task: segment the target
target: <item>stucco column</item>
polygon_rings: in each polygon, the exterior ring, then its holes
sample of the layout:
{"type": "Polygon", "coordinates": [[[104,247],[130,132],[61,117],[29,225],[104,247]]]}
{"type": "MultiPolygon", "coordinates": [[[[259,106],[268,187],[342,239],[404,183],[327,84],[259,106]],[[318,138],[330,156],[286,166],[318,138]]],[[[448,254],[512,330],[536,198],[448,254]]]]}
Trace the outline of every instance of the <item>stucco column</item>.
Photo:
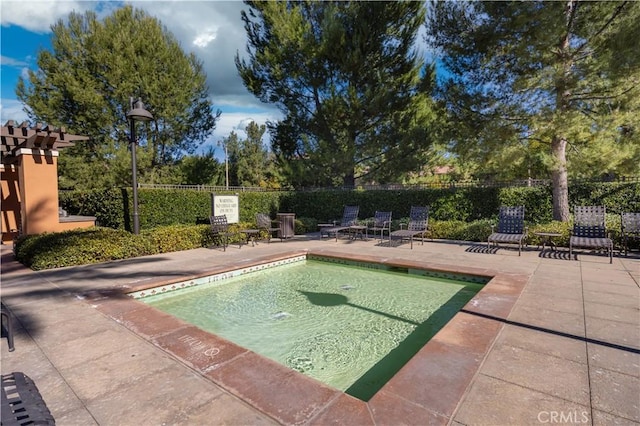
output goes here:
{"type": "Polygon", "coordinates": [[[18,161],[19,181],[18,185],[20,193],[22,232],[26,234],[35,234],[55,230],[59,222],[59,210],[57,164],[58,151],[21,148],[16,156],[18,161]]]}

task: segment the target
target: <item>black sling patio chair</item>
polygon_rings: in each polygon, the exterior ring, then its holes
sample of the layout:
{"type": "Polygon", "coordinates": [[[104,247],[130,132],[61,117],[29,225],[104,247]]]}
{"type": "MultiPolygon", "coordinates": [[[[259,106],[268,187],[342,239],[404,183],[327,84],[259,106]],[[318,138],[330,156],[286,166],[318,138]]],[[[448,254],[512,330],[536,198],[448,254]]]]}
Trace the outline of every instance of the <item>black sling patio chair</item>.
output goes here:
{"type": "MultiPolygon", "coordinates": [[[[391,238],[399,238],[401,243],[405,239],[410,239],[411,249],[413,248],[413,243],[414,237],[420,236],[422,245],[424,242],[424,236],[428,230],[429,206],[412,206],[410,211],[409,222],[406,229],[402,229],[391,232],[389,238],[391,242],[391,238]]],[[[402,228],[405,225],[401,224],[402,228]]]]}
{"type": "Polygon", "coordinates": [[[606,211],[604,206],[576,206],[574,209],[574,223],[569,242],[570,248],[570,257],[573,257],[573,247],[604,249],[608,252],[610,263],[612,263],[613,246],[613,242],[607,233],[605,220],[606,216],[606,211]]]}
{"type": "MultiPolygon", "coordinates": [[[[223,247],[223,251],[226,251],[226,248],[229,244],[229,238],[239,234],[239,233],[229,231],[229,225],[227,221],[226,215],[219,215],[217,216],[210,216],[211,229],[214,239],[216,239],[220,242],[216,245],[220,245],[223,247]]],[[[240,241],[239,246],[241,249],[242,245],[242,241],[240,241]]]]}
{"type": "Polygon", "coordinates": [[[487,242],[489,248],[492,242],[497,247],[499,243],[504,243],[517,244],[519,257],[521,255],[522,245],[527,233],[526,228],[524,224],[525,210],[524,206],[502,206],[499,211],[498,222],[498,227],[496,231],[494,224],[487,242]]]}
{"type": "Polygon", "coordinates": [[[629,240],[640,240],[640,213],[636,212],[623,212],[621,215],[621,233],[625,256],[629,255],[628,254],[629,244],[629,240]]]}
{"type": "Polygon", "coordinates": [[[340,224],[330,228],[323,229],[323,233],[326,233],[329,237],[333,234],[337,242],[339,232],[349,231],[351,226],[357,225],[359,210],[359,206],[345,206],[340,224]]]}
{"type": "MultiPolygon", "coordinates": [[[[268,214],[262,213],[256,213],[256,221],[257,227],[261,232],[265,231],[267,235],[267,242],[269,243],[272,236],[278,237],[279,233],[281,236],[281,230],[280,226],[274,226],[274,223],[280,223],[272,220],[268,214]]],[[[281,237],[281,241],[283,240],[281,237]]]]}

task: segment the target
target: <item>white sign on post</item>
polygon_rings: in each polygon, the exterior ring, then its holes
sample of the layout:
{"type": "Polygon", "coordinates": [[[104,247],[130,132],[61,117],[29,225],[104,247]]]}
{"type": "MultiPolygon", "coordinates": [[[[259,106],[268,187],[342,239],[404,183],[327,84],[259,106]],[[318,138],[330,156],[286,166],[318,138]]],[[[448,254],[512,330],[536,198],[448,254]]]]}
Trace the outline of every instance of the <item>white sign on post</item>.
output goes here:
{"type": "Polygon", "coordinates": [[[214,216],[226,215],[227,223],[239,223],[239,199],[238,195],[218,195],[212,194],[212,207],[214,216]]]}

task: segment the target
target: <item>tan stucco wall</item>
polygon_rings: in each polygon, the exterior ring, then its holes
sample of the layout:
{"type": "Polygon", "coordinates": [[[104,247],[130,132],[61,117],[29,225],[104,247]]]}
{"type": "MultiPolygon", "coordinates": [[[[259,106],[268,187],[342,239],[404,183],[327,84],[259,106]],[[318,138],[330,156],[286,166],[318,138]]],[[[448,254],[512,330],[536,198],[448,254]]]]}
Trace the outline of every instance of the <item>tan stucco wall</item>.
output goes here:
{"type": "Polygon", "coordinates": [[[57,232],[71,229],[92,227],[96,223],[91,220],[60,223],[59,212],[58,184],[57,169],[57,151],[26,150],[23,154],[18,156],[15,168],[7,166],[7,170],[2,173],[2,242],[10,241],[14,236],[10,231],[18,228],[18,218],[22,218],[22,233],[27,234],[37,234],[45,232],[57,232]]]}
{"type": "Polygon", "coordinates": [[[23,234],[36,234],[56,230],[58,222],[58,189],[57,166],[57,155],[22,154],[18,158],[18,168],[20,176],[20,197],[22,201],[22,209],[24,213],[23,224],[23,234]]]}

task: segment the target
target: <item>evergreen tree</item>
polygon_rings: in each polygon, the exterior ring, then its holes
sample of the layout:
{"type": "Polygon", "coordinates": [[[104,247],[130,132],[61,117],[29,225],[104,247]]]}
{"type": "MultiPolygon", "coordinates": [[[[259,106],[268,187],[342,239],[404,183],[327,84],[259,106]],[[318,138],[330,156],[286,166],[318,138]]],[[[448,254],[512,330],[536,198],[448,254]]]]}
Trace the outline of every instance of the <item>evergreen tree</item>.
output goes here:
{"type": "Polygon", "coordinates": [[[268,155],[267,151],[263,146],[262,138],[266,130],[266,125],[259,125],[255,122],[251,122],[246,126],[247,139],[239,141],[237,168],[237,173],[239,184],[243,186],[265,186],[268,173],[268,155]]]}
{"type": "Polygon", "coordinates": [[[41,50],[38,55],[38,72],[30,72],[27,80],[19,79],[16,91],[19,99],[29,107],[29,118],[34,121],[65,126],[69,132],[90,136],[90,141],[81,143],[66,151],[60,162],[61,186],[78,188],[130,184],[129,129],[125,113],[131,108],[130,97],[143,99],[146,108],[154,115],[154,120],[145,126],[137,125],[138,142],[138,167],[141,181],[145,182],[145,176],[160,176],[159,169],[172,164],[186,153],[191,153],[211,134],[220,111],[213,113],[202,65],[193,55],[185,55],[177,41],[158,20],[139,10],[126,6],[115,11],[101,22],[94,12],[70,13],[67,25],[61,20],[52,26],[52,51],[41,50]]]}
{"type": "Polygon", "coordinates": [[[427,42],[437,50],[445,73],[442,93],[451,115],[450,139],[457,153],[464,157],[504,170],[526,170],[530,175],[538,170],[549,170],[553,183],[553,218],[568,222],[569,214],[567,183],[569,171],[576,176],[592,176],[615,171],[638,173],[640,150],[638,99],[640,95],[640,3],[623,1],[592,2],[568,0],[563,2],[551,1],[501,2],[431,2],[427,22],[427,42]]]}
{"type": "Polygon", "coordinates": [[[202,155],[194,155],[184,156],[180,161],[178,165],[181,176],[181,184],[190,185],[224,185],[224,165],[221,166],[216,158],[214,149],[211,147],[202,155]]]}
{"type": "Polygon", "coordinates": [[[289,180],[297,186],[339,184],[351,187],[357,178],[384,181],[395,179],[405,171],[418,169],[425,160],[427,149],[431,142],[430,125],[434,119],[432,103],[430,97],[432,70],[425,67],[413,47],[418,30],[424,19],[424,5],[420,2],[291,2],[262,2],[246,1],[250,11],[241,13],[248,37],[248,61],[236,56],[236,64],[246,87],[262,101],[277,105],[284,115],[283,121],[269,124],[272,135],[272,149],[289,180]]]}

